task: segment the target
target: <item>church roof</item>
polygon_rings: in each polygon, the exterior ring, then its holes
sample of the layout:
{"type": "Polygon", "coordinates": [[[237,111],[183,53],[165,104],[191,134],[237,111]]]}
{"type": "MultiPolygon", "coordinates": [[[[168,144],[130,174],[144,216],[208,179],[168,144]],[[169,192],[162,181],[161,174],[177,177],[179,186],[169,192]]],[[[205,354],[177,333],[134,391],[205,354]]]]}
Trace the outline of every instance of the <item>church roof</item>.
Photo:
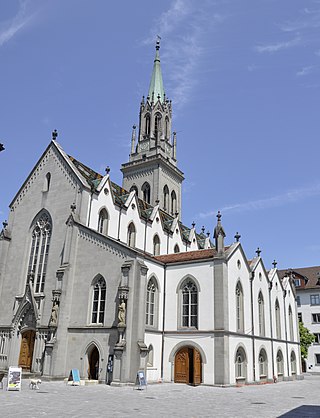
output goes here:
{"type": "Polygon", "coordinates": [[[159,95],[161,102],[164,102],[164,96],[165,98],[163,83],[161,68],[160,61],[159,48],[160,50],[160,44],[159,39],[156,44],[156,52],[152,74],[150,83],[148,96],[149,96],[151,100],[153,97],[156,102],[159,95]]]}
{"type": "MultiPolygon", "coordinates": [[[[211,248],[209,249],[204,249],[200,250],[177,253],[176,253],[165,255],[157,256],[153,257],[158,261],[168,264],[172,263],[185,262],[199,260],[203,260],[212,258],[218,254],[218,253],[215,248],[211,248]]],[[[225,247],[225,251],[226,251],[231,247],[227,246],[229,247],[225,247]]]]}
{"type": "Polygon", "coordinates": [[[320,289],[320,266],[312,266],[314,267],[296,268],[289,269],[283,270],[278,270],[278,274],[281,279],[287,275],[291,272],[295,274],[305,277],[306,283],[304,287],[303,285],[303,289],[320,289]]]}

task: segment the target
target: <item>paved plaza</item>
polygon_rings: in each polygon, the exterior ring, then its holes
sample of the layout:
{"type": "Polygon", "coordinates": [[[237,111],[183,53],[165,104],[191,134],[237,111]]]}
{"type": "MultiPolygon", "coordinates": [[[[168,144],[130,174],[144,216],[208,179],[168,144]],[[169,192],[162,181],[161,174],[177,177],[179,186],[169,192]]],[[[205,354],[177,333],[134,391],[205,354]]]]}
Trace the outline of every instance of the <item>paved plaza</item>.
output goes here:
{"type": "Polygon", "coordinates": [[[274,384],[257,385],[234,388],[224,388],[201,386],[195,387],[179,384],[172,384],[168,383],[149,385],[145,390],[137,390],[132,387],[111,387],[106,385],[86,386],[67,386],[64,382],[58,381],[42,382],[38,390],[32,390],[28,388],[29,380],[23,380],[21,392],[10,392],[0,389],[0,417],[36,417],[118,417],[135,416],[158,417],[285,417],[320,417],[320,376],[307,375],[303,381],[281,382],[274,384]]]}

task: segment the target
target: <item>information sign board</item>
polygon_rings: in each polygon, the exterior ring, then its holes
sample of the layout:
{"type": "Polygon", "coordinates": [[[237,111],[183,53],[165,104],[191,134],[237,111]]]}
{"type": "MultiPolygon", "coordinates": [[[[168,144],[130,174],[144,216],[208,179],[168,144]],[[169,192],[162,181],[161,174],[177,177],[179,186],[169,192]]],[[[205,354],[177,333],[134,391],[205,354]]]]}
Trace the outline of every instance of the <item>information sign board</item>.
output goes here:
{"type": "Polygon", "coordinates": [[[13,366],[9,367],[7,382],[7,390],[10,391],[20,391],[21,389],[22,369],[23,368],[17,367],[11,367],[13,366]]]}

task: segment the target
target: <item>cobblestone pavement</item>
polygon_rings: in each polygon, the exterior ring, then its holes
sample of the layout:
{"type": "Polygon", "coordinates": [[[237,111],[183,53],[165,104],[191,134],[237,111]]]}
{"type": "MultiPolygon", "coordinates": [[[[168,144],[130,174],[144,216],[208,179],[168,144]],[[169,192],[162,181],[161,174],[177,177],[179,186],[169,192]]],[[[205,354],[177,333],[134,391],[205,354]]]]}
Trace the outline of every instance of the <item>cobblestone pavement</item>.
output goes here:
{"type": "Polygon", "coordinates": [[[145,390],[137,390],[132,387],[111,387],[106,385],[86,386],[68,386],[63,382],[42,382],[39,390],[31,390],[28,386],[29,380],[22,380],[22,388],[20,392],[6,391],[4,378],[4,389],[0,391],[0,417],[38,417],[123,417],[130,416],[163,417],[266,417],[320,417],[320,376],[306,375],[304,380],[271,384],[248,386],[233,388],[223,388],[202,386],[194,387],[181,384],[172,384],[168,383],[149,385],[145,390]]]}

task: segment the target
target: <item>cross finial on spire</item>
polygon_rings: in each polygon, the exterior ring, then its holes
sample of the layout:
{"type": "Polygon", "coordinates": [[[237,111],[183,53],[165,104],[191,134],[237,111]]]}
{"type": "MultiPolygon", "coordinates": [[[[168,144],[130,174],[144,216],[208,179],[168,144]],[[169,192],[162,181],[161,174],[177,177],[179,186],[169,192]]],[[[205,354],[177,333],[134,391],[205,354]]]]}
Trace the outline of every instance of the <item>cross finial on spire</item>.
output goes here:
{"type": "Polygon", "coordinates": [[[159,50],[160,48],[160,42],[161,38],[158,34],[157,36],[156,45],[156,50],[159,50]]]}
{"type": "Polygon", "coordinates": [[[259,247],[258,247],[256,251],[257,256],[260,257],[261,251],[259,247]]]}
{"type": "Polygon", "coordinates": [[[56,139],[58,135],[58,133],[56,129],[52,132],[52,140],[56,140],[56,139]]]}
{"type": "Polygon", "coordinates": [[[219,223],[221,220],[221,218],[222,216],[220,211],[219,210],[216,216],[218,220],[219,223]]]}
{"type": "Polygon", "coordinates": [[[275,260],[272,262],[273,268],[276,268],[277,264],[276,260],[275,260]]]}
{"type": "Polygon", "coordinates": [[[193,220],[192,225],[193,230],[194,229],[196,224],[195,223],[193,220]]]}
{"type": "Polygon", "coordinates": [[[237,243],[238,241],[239,243],[239,241],[241,237],[241,236],[237,231],[234,237],[237,243]]]}

